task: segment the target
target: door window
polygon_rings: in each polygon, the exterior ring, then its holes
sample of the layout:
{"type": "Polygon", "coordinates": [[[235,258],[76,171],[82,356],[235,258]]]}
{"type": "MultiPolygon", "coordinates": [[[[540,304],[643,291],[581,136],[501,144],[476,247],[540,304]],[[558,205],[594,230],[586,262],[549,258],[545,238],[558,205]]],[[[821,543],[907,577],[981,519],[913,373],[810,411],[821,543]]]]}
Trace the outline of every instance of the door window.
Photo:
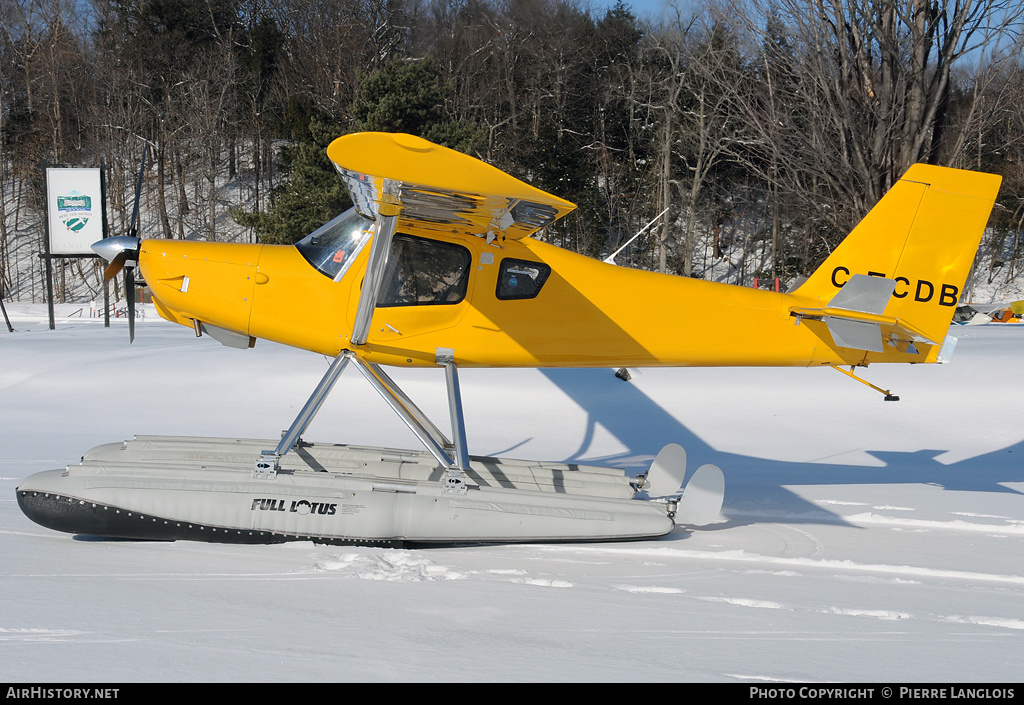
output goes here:
{"type": "Polygon", "coordinates": [[[384,276],[384,283],[378,296],[377,306],[382,307],[456,304],[463,300],[467,292],[471,261],[471,255],[467,248],[451,243],[410,236],[403,234],[397,234],[393,237],[391,250],[384,276]]]}

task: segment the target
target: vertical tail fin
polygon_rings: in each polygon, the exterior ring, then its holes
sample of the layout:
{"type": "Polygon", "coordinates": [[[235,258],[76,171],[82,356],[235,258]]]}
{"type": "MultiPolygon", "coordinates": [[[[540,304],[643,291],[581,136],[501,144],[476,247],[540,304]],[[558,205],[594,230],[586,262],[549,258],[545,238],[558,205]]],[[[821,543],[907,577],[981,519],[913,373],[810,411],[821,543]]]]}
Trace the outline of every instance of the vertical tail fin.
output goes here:
{"type": "Polygon", "coordinates": [[[921,164],[911,167],[811,276],[793,293],[827,304],[854,275],[859,274],[894,279],[896,285],[884,313],[907,323],[932,341],[941,342],[946,334],[996,198],[1001,176],[921,164]]]}

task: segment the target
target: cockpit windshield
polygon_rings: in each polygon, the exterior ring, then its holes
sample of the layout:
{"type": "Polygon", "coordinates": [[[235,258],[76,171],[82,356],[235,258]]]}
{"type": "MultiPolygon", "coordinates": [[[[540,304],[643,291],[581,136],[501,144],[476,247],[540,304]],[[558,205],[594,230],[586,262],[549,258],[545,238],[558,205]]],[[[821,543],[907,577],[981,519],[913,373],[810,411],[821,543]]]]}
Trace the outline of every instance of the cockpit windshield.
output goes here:
{"type": "Polygon", "coordinates": [[[320,272],[336,281],[340,281],[351,264],[372,235],[374,222],[358,214],[354,208],[350,208],[298,242],[296,246],[305,259],[320,272]]]}

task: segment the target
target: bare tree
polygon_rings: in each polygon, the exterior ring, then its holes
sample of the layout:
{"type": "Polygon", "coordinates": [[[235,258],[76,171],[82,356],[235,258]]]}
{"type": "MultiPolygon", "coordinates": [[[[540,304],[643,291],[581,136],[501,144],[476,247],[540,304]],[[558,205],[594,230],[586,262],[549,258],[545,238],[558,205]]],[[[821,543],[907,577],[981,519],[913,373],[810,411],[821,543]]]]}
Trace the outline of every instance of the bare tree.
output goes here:
{"type": "Polygon", "coordinates": [[[732,24],[743,37],[753,70],[735,110],[742,122],[743,148],[736,154],[778,189],[793,194],[835,232],[847,232],[914,162],[960,164],[971,133],[984,129],[985,111],[978,109],[985,75],[1019,59],[1024,6],[1016,0],[728,0],[721,18],[732,24]],[[964,69],[968,93],[955,93],[954,68],[964,69]],[[958,110],[972,114],[970,119],[955,120],[958,110]]]}
{"type": "Polygon", "coordinates": [[[708,178],[728,155],[735,139],[736,121],[732,110],[739,73],[739,55],[728,31],[722,24],[713,24],[703,28],[697,41],[691,46],[684,78],[683,108],[680,115],[680,156],[685,170],[679,186],[684,195],[686,219],[683,247],[683,276],[692,276],[699,201],[708,178]]]}
{"type": "MultiPolygon", "coordinates": [[[[687,47],[695,20],[692,16],[687,18],[677,11],[669,25],[649,34],[645,43],[645,59],[639,70],[638,82],[643,86],[638,94],[642,109],[649,110],[656,123],[656,189],[659,212],[674,205],[672,196],[673,166],[681,108],[680,100],[685,91],[687,47]]],[[[657,255],[657,271],[665,273],[675,211],[671,209],[658,228],[657,255]]]]}

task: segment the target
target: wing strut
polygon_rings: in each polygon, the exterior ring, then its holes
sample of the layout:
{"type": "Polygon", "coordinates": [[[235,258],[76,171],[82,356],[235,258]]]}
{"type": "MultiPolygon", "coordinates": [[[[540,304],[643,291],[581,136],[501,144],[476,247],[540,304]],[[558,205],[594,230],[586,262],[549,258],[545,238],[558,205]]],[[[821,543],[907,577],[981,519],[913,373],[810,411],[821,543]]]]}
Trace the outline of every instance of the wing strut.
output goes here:
{"type": "Polygon", "coordinates": [[[366,268],[361,295],[358,305],[350,341],[355,346],[366,344],[371,321],[382,284],[394,233],[397,227],[401,207],[396,202],[386,201],[379,204],[375,223],[376,227],[366,268]]]}

